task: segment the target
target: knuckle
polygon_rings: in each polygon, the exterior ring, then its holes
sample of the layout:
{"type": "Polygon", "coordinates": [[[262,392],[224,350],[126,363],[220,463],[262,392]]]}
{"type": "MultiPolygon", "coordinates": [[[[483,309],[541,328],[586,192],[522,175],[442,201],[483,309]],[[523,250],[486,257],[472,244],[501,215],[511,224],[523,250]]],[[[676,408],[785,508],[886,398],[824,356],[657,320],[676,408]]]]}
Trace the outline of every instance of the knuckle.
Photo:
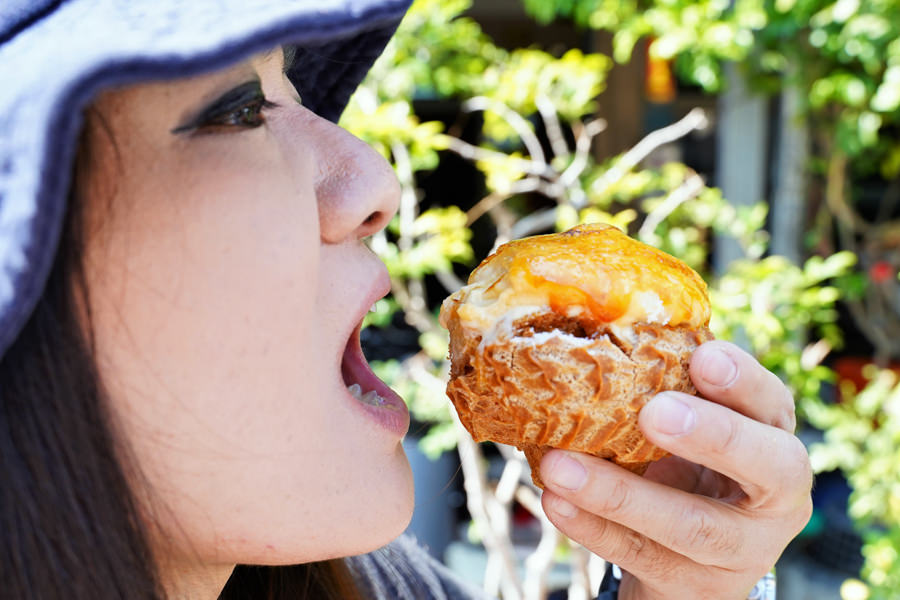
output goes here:
{"type": "Polygon", "coordinates": [[[623,528],[621,544],[621,557],[619,560],[623,566],[629,566],[635,567],[638,565],[655,563],[645,550],[650,548],[647,539],[642,535],[628,528],[623,528]]]}
{"type": "Polygon", "coordinates": [[[741,442],[741,428],[739,422],[734,418],[726,418],[722,428],[718,430],[718,438],[713,441],[712,450],[717,453],[723,455],[729,455],[736,451],[739,447],[741,442]]]}
{"type": "Polygon", "coordinates": [[[591,519],[590,526],[583,535],[579,537],[578,541],[587,548],[594,549],[595,552],[608,547],[614,534],[614,528],[612,523],[603,518],[591,519]]]}
{"type": "Polygon", "coordinates": [[[770,373],[771,377],[777,380],[777,387],[780,391],[780,396],[778,404],[778,411],[774,420],[771,424],[774,426],[789,432],[793,433],[796,427],[796,420],[795,401],[793,395],[787,386],[776,376],[770,373]]]}
{"type": "Polygon", "coordinates": [[[811,496],[803,500],[799,508],[796,512],[797,517],[795,526],[792,531],[793,535],[796,535],[805,528],[812,516],[814,507],[813,507],[811,496]]]}
{"type": "Polygon", "coordinates": [[[598,509],[601,514],[614,517],[622,515],[631,504],[633,493],[631,486],[624,480],[618,479],[607,494],[603,495],[599,503],[598,509]]]}
{"type": "Polygon", "coordinates": [[[679,562],[669,553],[665,549],[654,542],[648,541],[644,545],[640,554],[638,566],[642,573],[644,578],[655,581],[663,582],[675,579],[678,574],[679,566],[679,562]]]}
{"type": "Polygon", "coordinates": [[[784,450],[785,478],[788,484],[793,483],[797,490],[801,490],[804,496],[808,496],[812,488],[813,482],[813,473],[807,449],[801,440],[795,436],[792,435],[788,437],[784,450]]]}
{"type": "MultiPolygon", "coordinates": [[[[811,491],[813,483],[813,475],[809,457],[804,444],[794,435],[785,435],[783,443],[772,443],[778,454],[773,454],[771,462],[773,466],[772,476],[767,484],[754,486],[754,491],[751,495],[755,500],[747,506],[753,508],[766,507],[780,509],[790,507],[791,511],[802,503],[811,502],[811,491]]],[[[805,510],[797,513],[802,517],[805,510]]]]}
{"type": "Polygon", "coordinates": [[[735,555],[739,549],[739,544],[732,530],[722,526],[719,520],[714,517],[707,508],[694,505],[688,508],[683,521],[688,527],[684,539],[691,556],[708,556],[720,562],[723,558],[735,555]]]}

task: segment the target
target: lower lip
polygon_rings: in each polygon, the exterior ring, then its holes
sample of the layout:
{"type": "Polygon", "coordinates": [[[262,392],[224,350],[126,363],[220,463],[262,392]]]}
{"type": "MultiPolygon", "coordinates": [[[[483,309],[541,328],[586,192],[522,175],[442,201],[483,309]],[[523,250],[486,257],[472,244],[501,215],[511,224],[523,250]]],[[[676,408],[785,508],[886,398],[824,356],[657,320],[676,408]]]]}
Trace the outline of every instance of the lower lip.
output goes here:
{"type": "Polygon", "coordinates": [[[349,370],[352,374],[352,381],[359,384],[363,393],[374,389],[384,401],[381,405],[365,404],[347,391],[346,396],[372,420],[386,430],[394,434],[401,439],[406,435],[410,424],[410,416],[406,403],[389,387],[372,372],[365,358],[359,345],[358,329],[353,334],[342,358],[342,370],[349,370]]]}
{"type": "Polygon", "coordinates": [[[410,420],[408,409],[405,403],[396,393],[375,388],[379,395],[384,399],[384,403],[376,406],[364,403],[357,399],[348,392],[347,395],[357,407],[361,408],[366,415],[383,428],[401,439],[405,436],[409,428],[410,420]]]}

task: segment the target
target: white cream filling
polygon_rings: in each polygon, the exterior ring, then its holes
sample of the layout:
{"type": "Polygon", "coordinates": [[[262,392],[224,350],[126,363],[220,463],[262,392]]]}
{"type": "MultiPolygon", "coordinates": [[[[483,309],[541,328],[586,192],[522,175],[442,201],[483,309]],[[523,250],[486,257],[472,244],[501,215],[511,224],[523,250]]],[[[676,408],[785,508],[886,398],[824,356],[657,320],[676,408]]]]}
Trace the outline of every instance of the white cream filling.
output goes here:
{"type": "Polygon", "coordinates": [[[485,345],[494,343],[499,338],[510,338],[513,334],[513,323],[532,314],[538,314],[546,312],[550,309],[546,306],[531,306],[523,305],[513,307],[508,310],[498,319],[493,327],[483,333],[482,339],[479,345],[479,350],[483,349],[485,345]]]}
{"type": "Polygon", "coordinates": [[[537,332],[530,336],[515,336],[511,338],[512,342],[517,344],[533,346],[545,343],[554,338],[559,339],[569,345],[574,346],[585,346],[593,343],[595,339],[580,337],[558,330],[551,330],[553,331],[537,332]]]}
{"type": "Polygon", "coordinates": [[[635,299],[639,305],[643,310],[644,316],[641,320],[651,324],[666,324],[670,321],[671,317],[670,313],[665,308],[663,302],[659,295],[652,291],[645,291],[635,295],[635,299]]]}

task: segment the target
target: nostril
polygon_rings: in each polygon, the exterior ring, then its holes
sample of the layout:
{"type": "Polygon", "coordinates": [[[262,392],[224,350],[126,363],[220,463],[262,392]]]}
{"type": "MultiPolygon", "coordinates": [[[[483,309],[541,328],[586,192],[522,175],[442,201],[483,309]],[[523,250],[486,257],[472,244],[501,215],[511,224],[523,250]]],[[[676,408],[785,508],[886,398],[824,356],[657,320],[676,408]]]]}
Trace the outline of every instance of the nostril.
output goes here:
{"type": "Polygon", "coordinates": [[[381,220],[381,211],[377,211],[370,214],[365,220],[363,224],[368,226],[376,223],[381,220]]]}

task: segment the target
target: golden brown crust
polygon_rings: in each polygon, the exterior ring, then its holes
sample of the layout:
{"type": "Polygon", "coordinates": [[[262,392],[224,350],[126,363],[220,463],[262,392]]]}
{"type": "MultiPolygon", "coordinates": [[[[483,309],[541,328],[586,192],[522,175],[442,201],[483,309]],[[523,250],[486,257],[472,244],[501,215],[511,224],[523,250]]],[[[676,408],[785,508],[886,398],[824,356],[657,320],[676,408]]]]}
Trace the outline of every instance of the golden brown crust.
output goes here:
{"type": "MultiPolygon", "coordinates": [[[[632,344],[601,332],[593,333],[592,339],[558,335],[530,338],[535,321],[515,324],[521,336],[503,337],[482,345],[482,332],[462,325],[452,310],[446,322],[450,331],[451,378],[447,390],[464,425],[476,441],[490,440],[517,446],[525,452],[531,466],[534,483],[543,487],[538,467],[541,457],[550,448],[571,449],[610,459],[628,469],[642,473],[649,463],[664,456],[665,452],[646,441],[637,426],[638,412],[657,391],[672,390],[695,393],[686,369],[693,349],[713,337],[707,328],[695,329],[657,325],[635,325],[636,341],[632,344]]],[[[558,319],[553,314],[546,316],[550,323],[558,319]]]]}
{"type": "Polygon", "coordinates": [[[631,238],[617,228],[603,225],[582,225],[563,233],[542,235],[516,240],[501,246],[471,273],[467,285],[446,299],[442,313],[455,304],[460,318],[469,326],[487,330],[512,311],[544,307],[557,313],[571,316],[577,313],[601,326],[614,324],[625,329],[639,322],[696,328],[709,325],[710,309],[706,284],[700,276],[681,261],[659,250],[631,238]]]}

